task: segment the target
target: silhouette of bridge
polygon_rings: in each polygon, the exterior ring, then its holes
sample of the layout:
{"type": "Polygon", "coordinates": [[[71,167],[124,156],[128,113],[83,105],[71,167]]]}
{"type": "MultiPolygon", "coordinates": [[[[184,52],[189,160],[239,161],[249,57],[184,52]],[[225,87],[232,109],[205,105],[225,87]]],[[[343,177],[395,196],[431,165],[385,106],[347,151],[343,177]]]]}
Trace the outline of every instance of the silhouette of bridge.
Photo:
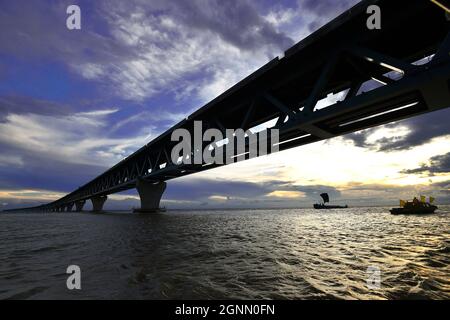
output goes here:
{"type": "MultiPolygon", "coordinates": [[[[177,142],[171,141],[171,133],[180,127],[193,133],[194,121],[202,121],[204,129],[215,128],[223,132],[228,128],[241,128],[246,130],[272,122],[274,128],[279,129],[279,146],[280,151],[445,108],[450,106],[450,21],[444,11],[430,1],[372,0],[361,2],[286,51],[283,57],[274,59],[198,110],[105,172],[76,190],[53,202],[36,207],[21,210],[62,211],[81,211],[87,199],[92,201],[94,211],[101,211],[108,195],[133,188],[139,191],[142,211],[157,210],[168,180],[220,166],[220,164],[204,163],[200,165],[171,162],[170,151],[177,142]],[[369,15],[366,8],[371,5],[378,5],[381,9],[381,30],[369,30],[366,24],[369,15]],[[341,97],[340,101],[326,105],[326,97],[331,94],[341,97]]],[[[214,152],[225,152],[224,146],[214,145],[214,152]]]]}

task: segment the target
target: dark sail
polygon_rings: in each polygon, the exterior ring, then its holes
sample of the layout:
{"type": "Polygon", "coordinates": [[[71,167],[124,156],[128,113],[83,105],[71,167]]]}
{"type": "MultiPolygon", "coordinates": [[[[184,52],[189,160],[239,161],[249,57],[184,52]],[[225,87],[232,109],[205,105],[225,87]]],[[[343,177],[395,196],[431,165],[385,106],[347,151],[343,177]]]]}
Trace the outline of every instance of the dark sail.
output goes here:
{"type": "Polygon", "coordinates": [[[327,193],[323,193],[319,195],[323,198],[324,202],[324,203],[328,203],[329,201],[329,196],[327,193]]]}

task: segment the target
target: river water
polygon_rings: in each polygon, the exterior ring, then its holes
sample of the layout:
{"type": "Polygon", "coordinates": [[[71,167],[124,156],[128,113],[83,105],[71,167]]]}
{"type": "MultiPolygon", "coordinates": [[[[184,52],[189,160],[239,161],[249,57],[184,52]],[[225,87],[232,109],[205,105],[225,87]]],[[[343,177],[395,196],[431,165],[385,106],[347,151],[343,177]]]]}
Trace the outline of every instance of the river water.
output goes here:
{"type": "Polygon", "coordinates": [[[80,213],[22,213],[0,214],[0,299],[228,299],[398,299],[411,298],[450,299],[450,206],[443,206],[437,214],[426,216],[391,216],[386,208],[358,208],[327,211],[306,209],[194,211],[171,211],[156,215],[141,215],[122,212],[100,214],[80,213]],[[81,290],[68,290],[66,285],[68,265],[78,265],[81,271],[81,290]]]}

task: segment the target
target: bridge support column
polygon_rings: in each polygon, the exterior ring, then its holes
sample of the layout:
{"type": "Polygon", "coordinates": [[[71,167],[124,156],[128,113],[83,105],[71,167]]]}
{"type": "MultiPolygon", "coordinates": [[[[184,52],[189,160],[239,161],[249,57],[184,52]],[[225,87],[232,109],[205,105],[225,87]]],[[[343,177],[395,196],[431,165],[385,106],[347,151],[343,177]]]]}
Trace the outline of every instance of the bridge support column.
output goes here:
{"type": "Polygon", "coordinates": [[[163,182],[154,183],[146,181],[142,179],[138,179],[136,184],[136,188],[139,194],[141,203],[141,208],[133,210],[136,212],[145,213],[157,212],[160,208],[159,206],[162,195],[166,188],[167,183],[163,182]]]}
{"type": "Polygon", "coordinates": [[[72,212],[72,211],[74,204],[75,203],[72,203],[68,204],[66,208],[67,208],[66,211],[68,212],[72,212]]]}
{"type": "Polygon", "coordinates": [[[86,201],[84,200],[80,201],[75,202],[75,210],[76,212],[80,212],[82,211],[86,201]]]}
{"type": "Polygon", "coordinates": [[[93,212],[100,212],[103,210],[103,206],[106,200],[107,200],[107,196],[97,196],[99,197],[95,197],[91,198],[92,203],[93,207],[93,212]]]}

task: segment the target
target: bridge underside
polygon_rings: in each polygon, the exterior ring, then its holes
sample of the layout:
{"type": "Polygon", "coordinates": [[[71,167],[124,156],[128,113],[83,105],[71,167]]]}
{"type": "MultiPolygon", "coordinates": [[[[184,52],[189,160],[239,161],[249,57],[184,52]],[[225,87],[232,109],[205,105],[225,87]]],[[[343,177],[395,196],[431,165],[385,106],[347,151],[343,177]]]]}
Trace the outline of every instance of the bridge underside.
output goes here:
{"type": "MultiPolygon", "coordinates": [[[[54,211],[75,204],[77,212],[81,210],[83,201],[138,187],[143,211],[152,211],[157,208],[167,180],[221,166],[220,164],[204,163],[200,166],[172,162],[169,155],[176,142],[171,141],[171,134],[175,129],[183,128],[193,133],[195,121],[202,121],[204,130],[214,128],[225,134],[225,129],[241,128],[247,130],[272,122],[272,128],[279,129],[279,142],[278,147],[280,151],[445,108],[450,106],[450,24],[444,11],[429,1],[363,1],[285,52],[285,57],[275,59],[116,165],[87,184],[55,202],[31,209],[35,210],[54,211]],[[366,8],[372,4],[380,5],[382,15],[382,30],[368,30],[366,26],[366,8]],[[338,102],[326,103],[329,99],[336,98],[338,102]]],[[[213,143],[214,152],[225,155],[226,145],[219,146],[213,143]]],[[[246,153],[251,148],[247,140],[246,153]]]]}

